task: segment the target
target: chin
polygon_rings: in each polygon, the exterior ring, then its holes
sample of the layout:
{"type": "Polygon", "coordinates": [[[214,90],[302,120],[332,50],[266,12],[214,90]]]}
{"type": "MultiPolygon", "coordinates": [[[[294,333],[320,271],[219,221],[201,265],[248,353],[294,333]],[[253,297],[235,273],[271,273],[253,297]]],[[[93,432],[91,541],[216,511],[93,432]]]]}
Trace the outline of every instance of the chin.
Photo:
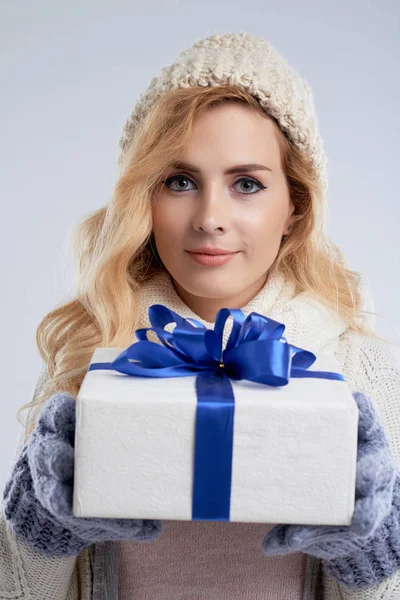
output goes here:
{"type": "MultiPolygon", "coordinates": [[[[214,276],[214,277],[207,273],[199,277],[189,273],[185,278],[177,279],[178,283],[189,293],[195,296],[207,298],[227,298],[237,294],[242,290],[242,286],[238,288],[232,285],[232,275],[218,276],[214,276]]],[[[242,279],[238,276],[238,282],[242,279]]]]}

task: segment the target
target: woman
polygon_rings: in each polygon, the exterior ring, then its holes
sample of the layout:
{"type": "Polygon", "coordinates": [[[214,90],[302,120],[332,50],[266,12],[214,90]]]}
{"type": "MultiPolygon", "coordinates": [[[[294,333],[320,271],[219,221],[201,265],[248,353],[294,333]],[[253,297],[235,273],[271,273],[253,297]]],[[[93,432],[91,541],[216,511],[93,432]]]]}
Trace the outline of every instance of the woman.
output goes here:
{"type": "MultiPolygon", "coordinates": [[[[122,170],[110,203],[85,219],[77,231],[79,276],[76,298],[50,312],[38,326],[37,340],[44,364],[30,408],[26,431],[18,446],[15,466],[5,489],[0,541],[0,597],[72,599],[229,598],[389,600],[400,597],[399,465],[400,461],[400,364],[398,348],[383,340],[365,324],[358,274],[346,268],[342,254],[325,232],[326,162],[309,87],[266,40],[242,33],[209,36],[182,52],[174,63],[161,71],[138,101],[124,128],[119,164],[122,170]],[[133,519],[77,519],[71,512],[76,397],[95,347],[128,347],[138,327],[149,327],[148,306],[160,302],[186,318],[196,318],[212,329],[218,309],[226,307],[264,314],[286,324],[285,334],[289,342],[317,353],[334,352],[359,408],[359,430],[355,513],[350,527],[315,527],[248,523],[161,521],[133,519]],[[210,258],[209,252],[230,254],[210,258]]],[[[230,331],[225,327],[225,344],[230,331]]]]}

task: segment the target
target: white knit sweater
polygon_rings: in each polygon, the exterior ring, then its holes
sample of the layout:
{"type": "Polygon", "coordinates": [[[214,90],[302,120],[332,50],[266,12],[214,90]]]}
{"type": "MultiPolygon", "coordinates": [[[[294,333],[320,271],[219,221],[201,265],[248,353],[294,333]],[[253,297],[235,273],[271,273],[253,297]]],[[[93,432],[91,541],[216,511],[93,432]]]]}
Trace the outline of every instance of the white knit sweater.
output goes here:
{"type": "MultiPolygon", "coordinates": [[[[293,286],[278,275],[268,279],[263,289],[242,309],[245,314],[255,311],[286,324],[285,336],[290,343],[317,353],[334,351],[347,381],[353,390],[359,389],[372,396],[381,415],[385,429],[400,470],[400,348],[395,345],[349,331],[339,318],[306,293],[294,295],[293,286]]],[[[4,518],[2,510],[0,517],[0,600],[91,600],[92,588],[92,571],[88,548],[75,557],[48,559],[26,547],[22,541],[15,537],[4,518]]],[[[140,294],[140,327],[150,326],[147,313],[150,304],[162,303],[186,318],[195,318],[209,327],[213,326],[197,316],[186,306],[175,292],[168,274],[163,272],[146,284],[140,294]]],[[[400,569],[378,585],[355,590],[349,590],[330,577],[324,574],[321,600],[400,600],[400,569]]],[[[46,368],[44,364],[37,382],[34,397],[38,394],[46,376],[46,368]]],[[[23,439],[21,430],[14,457],[14,461],[22,447],[23,439]]],[[[224,343],[226,343],[230,328],[228,320],[224,333],[224,343]]]]}

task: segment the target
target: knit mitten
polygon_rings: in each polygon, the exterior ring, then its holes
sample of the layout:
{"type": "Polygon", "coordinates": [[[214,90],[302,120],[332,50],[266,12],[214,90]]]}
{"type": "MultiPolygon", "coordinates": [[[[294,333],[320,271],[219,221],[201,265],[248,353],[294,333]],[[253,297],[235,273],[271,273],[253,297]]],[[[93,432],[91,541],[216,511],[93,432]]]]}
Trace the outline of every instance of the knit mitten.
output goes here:
{"type": "Polygon", "coordinates": [[[328,559],[322,562],[324,570],[349,587],[359,587],[367,585],[374,585],[400,568],[400,478],[398,474],[395,484],[391,511],[381,525],[377,528],[372,536],[364,540],[355,541],[349,546],[346,554],[328,559]]]}
{"type": "Polygon", "coordinates": [[[142,542],[149,542],[158,538],[162,532],[162,522],[158,520],[95,518],[75,517],[72,512],[75,426],[75,399],[67,393],[62,392],[52,395],[39,417],[36,425],[14,466],[11,476],[6,484],[3,494],[3,507],[5,517],[17,536],[21,537],[27,545],[48,557],[77,555],[83,549],[97,542],[132,540],[142,542]]]}
{"type": "Polygon", "coordinates": [[[397,472],[394,458],[377,413],[369,397],[357,391],[353,396],[359,409],[357,465],[356,474],[355,507],[351,524],[347,526],[324,526],[278,525],[269,531],[261,542],[263,553],[268,556],[290,553],[300,551],[322,559],[323,569],[334,576],[342,583],[350,587],[358,587],[376,584],[400,567],[400,476],[397,472]]]}

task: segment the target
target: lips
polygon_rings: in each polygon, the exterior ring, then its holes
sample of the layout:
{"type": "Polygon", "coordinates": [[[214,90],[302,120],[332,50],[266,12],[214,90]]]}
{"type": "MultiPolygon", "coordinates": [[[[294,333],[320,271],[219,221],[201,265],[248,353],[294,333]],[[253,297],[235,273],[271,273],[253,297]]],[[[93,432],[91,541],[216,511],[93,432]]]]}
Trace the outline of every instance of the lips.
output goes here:
{"type": "Polygon", "coordinates": [[[198,254],[219,255],[223,255],[235,253],[233,251],[229,251],[224,249],[216,248],[212,248],[202,247],[192,251],[188,251],[190,252],[198,254]]]}
{"type": "Polygon", "coordinates": [[[195,252],[188,251],[188,255],[196,262],[202,265],[213,266],[217,266],[222,265],[226,263],[234,257],[239,252],[233,252],[222,254],[211,254],[207,253],[195,252]]]}

